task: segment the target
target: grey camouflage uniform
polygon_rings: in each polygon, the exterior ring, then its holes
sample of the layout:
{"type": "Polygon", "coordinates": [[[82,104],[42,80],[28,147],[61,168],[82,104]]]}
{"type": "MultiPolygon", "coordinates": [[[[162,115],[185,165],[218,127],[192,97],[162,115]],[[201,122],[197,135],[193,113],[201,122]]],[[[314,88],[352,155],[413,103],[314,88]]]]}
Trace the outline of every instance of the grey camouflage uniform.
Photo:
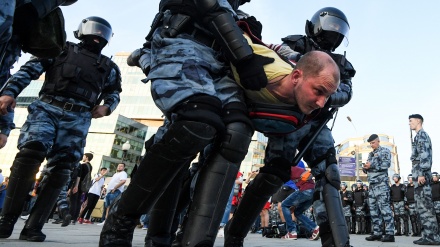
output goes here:
{"type": "Polygon", "coordinates": [[[373,226],[373,235],[382,235],[382,231],[381,226],[384,221],[386,226],[385,230],[385,234],[390,235],[394,235],[394,220],[390,204],[390,189],[388,181],[388,169],[391,165],[391,152],[386,148],[380,146],[376,149],[369,153],[368,160],[370,163],[370,167],[367,171],[368,179],[370,186],[368,195],[369,199],[370,213],[373,226]]]}
{"type": "Polygon", "coordinates": [[[412,169],[412,173],[415,190],[415,199],[417,202],[417,209],[422,225],[422,238],[426,239],[431,242],[435,241],[440,243],[440,239],[438,233],[438,225],[436,220],[434,206],[432,200],[432,192],[430,183],[432,180],[431,170],[432,164],[432,146],[430,138],[426,132],[421,128],[417,133],[412,144],[412,151],[411,160],[413,164],[412,169]],[[426,183],[422,185],[418,183],[418,177],[422,176],[426,178],[426,183]]]}

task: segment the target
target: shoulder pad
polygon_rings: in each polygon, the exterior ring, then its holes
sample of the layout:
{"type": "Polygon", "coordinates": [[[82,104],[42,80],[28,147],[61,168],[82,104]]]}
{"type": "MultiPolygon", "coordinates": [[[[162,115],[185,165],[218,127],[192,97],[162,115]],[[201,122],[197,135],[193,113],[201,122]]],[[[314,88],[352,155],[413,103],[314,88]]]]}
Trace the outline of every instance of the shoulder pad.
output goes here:
{"type": "Polygon", "coordinates": [[[281,39],[284,42],[296,42],[306,36],[303,35],[289,35],[281,39]]]}

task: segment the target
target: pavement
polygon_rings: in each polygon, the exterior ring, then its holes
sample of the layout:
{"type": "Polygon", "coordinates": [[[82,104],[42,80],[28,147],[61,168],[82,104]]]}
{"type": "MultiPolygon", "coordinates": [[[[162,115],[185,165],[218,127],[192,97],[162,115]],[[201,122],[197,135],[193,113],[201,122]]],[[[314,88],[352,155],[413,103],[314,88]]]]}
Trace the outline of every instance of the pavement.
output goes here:
{"type": "MultiPolygon", "coordinates": [[[[25,247],[43,246],[76,247],[94,247],[98,246],[100,232],[102,227],[95,224],[89,225],[79,224],[62,227],[58,224],[52,224],[51,221],[44,226],[43,231],[47,236],[46,242],[31,242],[18,240],[19,234],[24,225],[24,220],[19,219],[15,227],[15,229],[11,237],[7,239],[0,239],[0,246],[25,247]]],[[[320,241],[312,241],[301,238],[297,240],[287,240],[268,238],[263,237],[259,234],[253,234],[249,233],[244,242],[244,247],[319,247],[321,246],[320,241]]],[[[351,235],[351,246],[372,247],[382,246],[385,247],[410,247],[414,246],[413,241],[419,239],[415,237],[400,236],[396,237],[396,242],[390,243],[384,243],[376,241],[370,242],[365,240],[366,235],[351,235]]],[[[144,238],[147,231],[136,227],[133,240],[133,247],[144,247],[144,238]]],[[[224,238],[217,238],[214,247],[223,247],[224,238]]]]}

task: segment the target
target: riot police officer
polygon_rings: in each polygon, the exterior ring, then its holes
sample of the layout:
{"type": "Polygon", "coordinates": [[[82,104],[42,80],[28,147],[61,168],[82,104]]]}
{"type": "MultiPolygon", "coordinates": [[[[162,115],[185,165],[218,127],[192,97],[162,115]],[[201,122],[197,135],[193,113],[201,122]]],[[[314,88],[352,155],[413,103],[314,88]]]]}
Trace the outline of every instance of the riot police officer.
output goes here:
{"type": "Polygon", "coordinates": [[[440,228],[440,191],[439,174],[436,172],[432,172],[432,175],[433,181],[431,185],[432,189],[432,198],[434,205],[435,212],[436,214],[436,218],[439,225],[439,230],[440,228]]]}
{"type": "Polygon", "coordinates": [[[412,174],[409,174],[407,178],[408,180],[408,186],[406,187],[405,198],[405,207],[408,211],[409,216],[411,223],[412,233],[412,237],[416,236],[420,236],[421,232],[421,226],[420,221],[418,215],[417,207],[415,199],[415,189],[414,184],[412,178],[412,174]]]}
{"type": "MultiPolygon", "coordinates": [[[[8,4],[2,2],[0,12],[0,89],[5,83],[10,76],[10,70],[21,54],[22,49],[30,53],[39,57],[53,57],[57,56],[65,45],[66,40],[62,13],[58,6],[62,5],[65,6],[72,4],[78,0],[47,0],[43,3],[38,0],[19,0],[15,1],[6,1],[8,4]]],[[[6,144],[10,131],[15,128],[13,121],[14,114],[12,109],[9,109],[9,114],[0,117],[0,150],[6,144]]]]}
{"type": "Polygon", "coordinates": [[[396,230],[395,236],[401,236],[402,234],[401,220],[403,220],[404,226],[404,234],[406,237],[409,233],[409,226],[408,219],[406,216],[404,205],[404,199],[406,188],[403,184],[400,183],[401,178],[399,174],[394,174],[393,177],[394,184],[391,186],[390,191],[390,195],[392,202],[394,214],[394,219],[396,230]]]}
{"type": "Polygon", "coordinates": [[[362,180],[357,180],[356,183],[357,186],[353,195],[354,200],[353,203],[355,207],[356,222],[357,226],[357,230],[356,234],[365,234],[366,222],[365,216],[366,212],[365,213],[366,207],[366,201],[368,197],[367,196],[364,190],[362,180]]]}
{"type": "MultiPolygon", "coordinates": [[[[336,48],[344,41],[344,45],[348,45],[348,35],[350,27],[346,15],[339,9],[332,7],[326,7],[319,10],[312,16],[311,20],[306,21],[305,29],[306,35],[290,35],[284,38],[282,38],[283,44],[288,46],[293,50],[299,53],[299,56],[313,50],[322,50],[328,52],[339,66],[341,74],[340,86],[337,93],[333,94],[328,100],[328,104],[343,106],[349,102],[352,96],[352,79],[355,75],[356,71],[350,62],[346,59],[345,55],[333,53],[336,48]]],[[[294,60],[298,58],[290,58],[294,60]]]]}
{"type": "Polygon", "coordinates": [[[348,231],[350,231],[351,227],[352,226],[350,225],[355,223],[350,221],[352,216],[351,212],[351,208],[353,204],[353,194],[352,192],[347,190],[347,184],[344,182],[342,182],[341,185],[341,190],[340,192],[341,196],[341,200],[343,208],[348,231]]]}
{"type": "MultiPolygon", "coordinates": [[[[164,114],[169,122],[161,139],[156,141],[146,153],[126,191],[116,201],[110,210],[100,236],[100,246],[131,245],[133,231],[140,216],[148,211],[176,177],[181,167],[191,160],[209,144],[214,144],[199,174],[192,203],[188,210],[186,225],[191,226],[182,236],[181,241],[189,246],[213,245],[227,201],[231,192],[240,164],[245,157],[253,134],[252,124],[249,119],[242,90],[224,71],[224,62],[219,60],[225,58],[235,66],[244,88],[258,90],[266,86],[267,80],[263,66],[275,60],[255,54],[235,22],[235,9],[247,0],[161,0],[159,6],[159,12],[154,20],[144,48],[139,51],[137,62],[151,81],[151,91],[156,104],[164,114]],[[219,56],[220,49],[224,57],[219,56]]],[[[178,196],[168,197],[170,206],[176,202],[178,196]]],[[[163,224],[171,226],[172,217],[165,219],[163,224]]],[[[171,194],[175,195],[179,193],[176,188],[171,194]]]]}
{"type": "Polygon", "coordinates": [[[10,78],[1,92],[0,103],[0,110],[2,114],[7,114],[7,108],[15,106],[15,99],[30,82],[39,78],[42,73],[46,71],[45,80],[39,95],[39,99],[33,102],[28,108],[29,114],[22,128],[18,144],[19,151],[12,165],[9,187],[5,201],[0,222],[0,238],[8,238],[12,233],[15,224],[19,216],[28,193],[43,160],[47,159],[48,176],[46,184],[42,189],[26,223],[20,234],[20,239],[40,242],[45,240],[46,236],[41,231],[61,191],[66,184],[72,169],[80,160],[83,155],[85,142],[92,118],[98,118],[109,115],[117,106],[120,100],[121,84],[121,77],[119,69],[112,60],[100,53],[113,35],[111,26],[107,21],[99,17],[89,17],[82,20],[78,28],[74,33],[76,38],[82,40],[80,44],[68,42],[61,54],[55,58],[43,58],[33,57],[15,74],[10,78]]]}
{"type": "MultiPolygon", "coordinates": [[[[356,212],[355,207],[353,202],[351,208],[351,214],[352,216],[351,223],[352,221],[350,233],[353,234],[357,233],[356,232],[356,212]]],[[[356,183],[353,183],[351,186],[351,191],[353,195],[356,190],[357,186],[356,183]]]]}

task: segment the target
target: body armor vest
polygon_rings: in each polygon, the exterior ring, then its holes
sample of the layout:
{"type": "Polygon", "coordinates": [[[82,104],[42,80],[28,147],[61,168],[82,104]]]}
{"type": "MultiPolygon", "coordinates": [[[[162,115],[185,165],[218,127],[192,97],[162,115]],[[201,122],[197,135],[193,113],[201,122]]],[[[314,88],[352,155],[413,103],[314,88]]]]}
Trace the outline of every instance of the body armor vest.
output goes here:
{"type": "Polygon", "coordinates": [[[355,206],[363,206],[364,204],[365,199],[365,195],[363,190],[356,190],[354,193],[354,202],[355,206]]]}
{"type": "Polygon", "coordinates": [[[407,186],[406,193],[406,198],[408,203],[415,203],[414,190],[414,186],[407,186]]]}
{"type": "Polygon", "coordinates": [[[68,42],[65,49],[55,60],[54,64],[47,70],[44,84],[42,88],[41,92],[48,95],[58,95],[79,100],[85,102],[91,107],[95,106],[99,102],[99,98],[105,83],[112,69],[115,65],[108,57],[92,53],[85,49],[84,49],[73,43],[68,42]]]}
{"type": "Polygon", "coordinates": [[[404,199],[404,190],[403,192],[402,187],[403,185],[401,184],[397,186],[396,184],[395,184],[391,186],[392,201],[395,202],[403,201],[404,199]]]}
{"type": "Polygon", "coordinates": [[[344,200],[342,199],[345,197],[349,198],[352,197],[351,192],[349,191],[342,192],[341,190],[340,195],[341,193],[341,199],[342,205],[343,207],[347,206],[351,206],[352,202],[344,200]]]}
{"type": "Polygon", "coordinates": [[[431,188],[432,186],[432,200],[435,201],[440,201],[440,183],[438,182],[436,183],[432,183],[431,188]]]}

